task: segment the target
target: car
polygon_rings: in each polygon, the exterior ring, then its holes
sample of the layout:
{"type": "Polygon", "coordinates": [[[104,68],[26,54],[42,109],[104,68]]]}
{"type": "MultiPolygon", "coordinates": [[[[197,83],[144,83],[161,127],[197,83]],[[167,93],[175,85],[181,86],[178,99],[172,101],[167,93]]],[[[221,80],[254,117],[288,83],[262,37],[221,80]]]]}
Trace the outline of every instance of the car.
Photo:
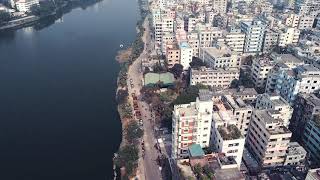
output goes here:
{"type": "Polygon", "coordinates": [[[133,81],[133,79],[130,79],[131,84],[133,81]]]}

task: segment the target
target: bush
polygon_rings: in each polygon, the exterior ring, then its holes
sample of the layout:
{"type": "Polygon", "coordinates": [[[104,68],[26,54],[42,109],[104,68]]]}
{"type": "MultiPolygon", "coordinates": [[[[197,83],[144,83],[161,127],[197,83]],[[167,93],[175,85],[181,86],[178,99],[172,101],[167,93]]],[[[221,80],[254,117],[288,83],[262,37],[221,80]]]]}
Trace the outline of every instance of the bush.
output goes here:
{"type": "Polygon", "coordinates": [[[125,167],[127,175],[128,177],[132,176],[138,166],[139,152],[137,146],[131,145],[126,145],[119,150],[118,155],[115,159],[115,164],[119,167],[125,167]]]}
{"type": "Polygon", "coordinates": [[[136,121],[131,121],[128,125],[126,129],[126,138],[129,143],[133,143],[143,136],[143,130],[141,129],[136,121]]]}

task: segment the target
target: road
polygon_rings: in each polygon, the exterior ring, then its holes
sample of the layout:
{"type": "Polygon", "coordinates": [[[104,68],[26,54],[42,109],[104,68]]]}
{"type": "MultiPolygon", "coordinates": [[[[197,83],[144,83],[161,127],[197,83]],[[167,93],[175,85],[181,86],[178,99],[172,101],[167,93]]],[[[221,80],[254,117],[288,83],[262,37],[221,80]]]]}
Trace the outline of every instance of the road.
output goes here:
{"type": "MultiPolygon", "coordinates": [[[[144,132],[144,138],[143,136],[144,146],[144,157],[141,157],[139,164],[139,168],[138,170],[140,179],[153,180],[162,180],[161,172],[157,163],[157,159],[160,154],[154,145],[156,144],[156,140],[154,136],[153,129],[153,117],[151,117],[151,113],[149,105],[142,101],[138,100],[138,105],[142,116],[144,132]]],[[[152,41],[150,37],[149,26],[149,22],[147,17],[144,23],[145,32],[142,39],[145,43],[144,50],[138,59],[134,61],[134,63],[129,67],[128,74],[128,84],[129,94],[135,93],[139,98],[141,87],[142,89],[143,73],[141,67],[141,63],[143,58],[148,58],[148,52],[153,51],[153,45],[152,41]]]]}

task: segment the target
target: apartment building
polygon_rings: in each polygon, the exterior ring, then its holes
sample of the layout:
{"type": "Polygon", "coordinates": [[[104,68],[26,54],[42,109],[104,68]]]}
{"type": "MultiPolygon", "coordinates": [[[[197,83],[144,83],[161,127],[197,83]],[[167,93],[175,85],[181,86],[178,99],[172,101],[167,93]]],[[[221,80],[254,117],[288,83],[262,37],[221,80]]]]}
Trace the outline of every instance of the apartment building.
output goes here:
{"type": "Polygon", "coordinates": [[[155,48],[157,49],[161,49],[162,42],[162,38],[165,33],[173,33],[174,27],[173,29],[173,25],[174,19],[173,18],[162,15],[161,14],[161,19],[157,18],[153,20],[154,22],[154,30],[155,44],[155,48]]]}
{"type": "Polygon", "coordinates": [[[265,93],[263,94],[259,94],[257,97],[255,109],[270,109],[276,111],[278,111],[281,115],[281,117],[280,117],[283,121],[283,125],[286,127],[288,127],[290,122],[289,120],[291,119],[293,111],[293,109],[290,105],[285,99],[278,95],[273,94],[273,95],[265,93]]]}
{"type": "Polygon", "coordinates": [[[39,1],[40,0],[19,0],[15,2],[16,7],[19,12],[30,12],[32,7],[36,6],[40,6],[39,1]]]}
{"type": "Polygon", "coordinates": [[[286,156],[284,164],[286,166],[297,166],[304,165],[307,156],[307,152],[306,151],[299,143],[295,142],[290,142],[288,148],[286,152],[286,156]]]}
{"type": "Polygon", "coordinates": [[[265,56],[263,57],[254,58],[252,62],[251,71],[251,78],[255,86],[255,87],[259,88],[263,90],[266,87],[267,79],[269,72],[274,66],[274,62],[268,57],[265,56]]]}
{"type": "Polygon", "coordinates": [[[312,93],[320,89],[320,70],[317,68],[311,65],[303,65],[295,68],[291,70],[284,70],[280,72],[278,77],[279,77],[276,82],[276,93],[278,93],[279,94],[291,104],[293,104],[297,94],[300,93],[312,93]]]}
{"type": "Polygon", "coordinates": [[[230,48],[233,51],[241,53],[243,52],[245,36],[245,34],[240,31],[242,30],[238,28],[234,28],[230,27],[228,30],[223,33],[223,36],[226,42],[226,43],[230,48]]]}
{"type": "Polygon", "coordinates": [[[312,163],[312,165],[317,166],[319,166],[320,164],[320,120],[319,115],[315,115],[315,116],[308,120],[306,125],[305,128],[302,139],[302,144],[310,156],[310,159],[312,163]]]}
{"type": "Polygon", "coordinates": [[[312,14],[317,13],[320,9],[320,2],[317,0],[296,0],[295,7],[295,12],[302,15],[305,14],[312,14]]]}
{"type": "Polygon", "coordinates": [[[188,157],[188,147],[193,144],[199,144],[203,148],[209,146],[211,127],[212,117],[213,101],[210,99],[201,99],[197,98],[196,102],[192,102],[188,104],[175,105],[172,118],[172,157],[177,158],[188,157]]]}
{"type": "Polygon", "coordinates": [[[279,30],[278,31],[279,35],[278,42],[278,46],[283,47],[285,47],[291,44],[297,44],[299,42],[300,30],[296,28],[285,27],[279,30]]]}
{"type": "Polygon", "coordinates": [[[168,68],[172,68],[175,64],[180,64],[180,50],[177,44],[175,43],[173,44],[168,44],[167,47],[166,54],[166,58],[168,66],[168,68]]]}
{"type": "Polygon", "coordinates": [[[260,21],[254,21],[248,22],[242,21],[240,24],[240,26],[241,30],[245,33],[245,37],[244,52],[247,53],[260,53],[262,50],[264,35],[265,30],[266,26],[260,21]]]}
{"type": "Polygon", "coordinates": [[[262,110],[254,110],[253,113],[247,138],[247,142],[248,148],[260,165],[261,167],[265,167],[282,166],[285,161],[286,151],[287,151],[292,133],[283,125],[283,121],[281,118],[281,114],[277,111],[266,109],[262,110]]]}
{"type": "Polygon", "coordinates": [[[226,153],[224,154],[228,157],[229,156],[234,157],[236,161],[239,169],[241,164],[244,147],[245,139],[236,125],[237,121],[230,110],[228,110],[220,100],[214,102],[214,107],[212,119],[211,144],[212,145],[217,149],[217,152],[226,153]]]}
{"type": "Polygon", "coordinates": [[[269,71],[267,78],[267,80],[265,92],[270,93],[274,93],[276,89],[276,83],[277,79],[279,79],[282,71],[287,71],[293,69],[291,68],[295,68],[300,65],[304,65],[304,62],[296,57],[290,54],[282,54],[272,53],[270,56],[271,59],[276,63],[272,69],[270,70],[269,71]]]}
{"type": "Polygon", "coordinates": [[[210,68],[203,67],[199,68],[192,68],[190,72],[190,83],[191,85],[195,85],[199,83],[213,87],[229,88],[233,80],[239,79],[239,69],[237,68],[225,68],[227,69],[219,68],[214,68],[216,69],[210,68]]]}
{"type": "Polygon", "coordinates": [[[190,66],[189,63],[192,62],[193,50],[192,46],[191,48],[190,45],[186,42],[182,42],[179,44],[180,52],[180,63],[183,67],[184,70],[188,70],[189,66],[190,66]]]}
{"type": "Polygon", "coordinates": [[[166,56],[167,52],[167,47],[168,49],[167,45],[169,45],[170,48],[170,45],[175,44],[176,39],[175,38],[173,33],[169,32],[164,32],[161,38],[161,51],[164,56],[166,56]]]}
{"type": "Polygon", "coordinates": [[[263,41],[263,48],[262,50],[264,53],[272,51],[278,44],[279,33],[272,29],[267,29],[265,32],[265,33],[263,41]]]}
{"type": "Polygon", "coordinates": [[[248,131],[249,125],[250,122],[253,109],[254,108],[250,105],[246,103],[239,97],[237,98],[230,95],[223,95],[225,96],[221,96],[221,100],[226,108],[226,109],[231,111],[233,115],[236,120],[236,124],[235,124],[240,131],[243,136],[246,136],[248,131]]]}
{"type": "Polygon", "coordinates": [[[213,9],[216,13],[225,14],[227,11],[227,0],[214,0],[212,1],[213,9]]]}
{"type": "Polygon", "coordinates": [[[316,168],[318,169],[309,169],[309,171],[308,172],[305,180],[318,180],[320,177],[319,173],[320,175],[320,168],[316,168]]]}
{"type": "Polygon", "coordinates": [[[299,93],[301,94],[298,94],[293,107],[294,107],[293,115],[291,121],[290,127],[292,131],[297,133],[292,134],[294,135],[293,136],[296,140],[301,141],[301,134],[303,134],[303,132],[307,123],[310,119],[316,115],[320,114],[320,98],[313,94],[299,93]]]}
{"type": "Polygon", "coordinates": [[[193,50],[193,56],[195,57],[199,57],[199,50],[200,44],[198,36],[198,33],[194,32],[189,32],[187,36],[187,39],[188,43],[193,50]]]}
{"type": "Polygon", "coordinates": [[[224,45],[217,45],[214,47],[204,48],[200,48],[200,58],[210,66],[210,67],[215,68],[228,68],[226,67],[233,68],[239,68],[241,63],[240,58],[236,53],[231,51],[231,49],[224,45]]]}
{"type": "Polygon", "coordinates": [[[222,37],[222,30],[219,28],[213,27],[209,27],[205,25],[199,25],[196,30],[197,30],[198,34],[200,47],[212,47],[214,43],[214,40],[218,38],[222,37]]]}

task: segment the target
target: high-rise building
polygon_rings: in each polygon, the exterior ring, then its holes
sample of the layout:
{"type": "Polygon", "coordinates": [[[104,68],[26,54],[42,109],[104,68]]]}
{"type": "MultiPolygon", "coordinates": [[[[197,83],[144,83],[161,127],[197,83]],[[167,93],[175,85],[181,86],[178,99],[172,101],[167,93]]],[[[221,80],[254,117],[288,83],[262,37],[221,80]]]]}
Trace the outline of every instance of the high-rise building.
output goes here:
{"type": "Polygon", "coordinates": [[[285,70],[281,71],[276,82],[276,92],[282,96],[284,98],[291,104],[293,104],[297,94],[300,93],[312,93],[320,89],[320,70],[317,68],[311,65],[301,65],[303,66],[298,66],[298,67],[291,70],[285,70]]]}
{"type": "Polygon", "coordinates": [[[254,21],[256,20],[249,22],[242,21],[240,24],[241,30],[245,33],[245,37],[244,52],[247,53],[260,53],[262,50],[264,36],[266,25],[265,25],[260,21],[254,21]]]}
{"type": "Polygon", "coordinates": [[[303,134],[302,141],[303,142],[302,144],[310,156],[310,158],[312,165],[317,166],[319,166],[320,164],[320,120],[320,116],[318,115],[316,115],[307,121],[307,125],[305,126],[305,130],[303,134]]]}
{"type": "Polygon", "coordinates": [[[276,111],[278,111],[281,115],[280,117],[283,121],[283,125],[287,127],[288,127],[290,122],[289,120],[291,119],[293,111],[293,109],[290,105],[285,99],[278,95],[272,95],[266,93],[262,94],[259,94],[257,97],[255,109],[270,109],[276,111]]]}
{"type": "Polygon", "coordinates": [[[237,68],[218,68],[212,69],[214,68],[199,67],[201,68],[192,68],[190,72],[190,83],[191,85],[195,85],[199,83],[205,85],[207,85],[213,87],[227,88],[230,87],[231,83],[235,80],[239,79],[239,69],[237,68]]]}
{"type": "Polygon", "coordinates": [[[210,99],[201,99],[197,98],[196,102],[192,102],[188,104],[175,105],[172,118],[172,157],[175,158],[185,157],[188,156],[188,147],[193,144],[199,144],[202,148],[209,146],[211,127],[212,117],[213,101],[210,99]]]}
{"type": "Polygon", "coordinates": [[[188,69],[190,65],[188,64],[192,62],[193,50],[192,46],[191,48],[190,45],[186,42],[182,42],[179,44],[180,52],[180,63],[183,67],[184,70],[187,70],[188,69]]]}
{"type": "Polygon", "coordinates": [[[227,0],[213,0],[212,5],[213,5],[213,9],[216,13],[225,14],[227,11],[227,0]]]}
{"type": "Polygon", "coordinates": [[[256,160],[257,160],[261,167],[280,166],[284,165],[286,152],[287,151],[292,133],[283,125],[283,121],[281,118],[282,114],[278,111],[267,109],[262,110],[254,110],[253,113],[250,125],[249,132],[247,136],[247,140],[248,148],[254,156],[256,160]]]}
{"type": "Polygon", "coordinates": [[[239,169],[241,164],[244,147],[245,139],[238,127],[236,126],[237,120],[230,110],[229,111],[222,101],[216,100],[214,103],[214,109],[212,118],[211,139],[211,145],[213,145],[218,152],[225,153],[226,156],[230,156],[235,158],[239,169]]]}

